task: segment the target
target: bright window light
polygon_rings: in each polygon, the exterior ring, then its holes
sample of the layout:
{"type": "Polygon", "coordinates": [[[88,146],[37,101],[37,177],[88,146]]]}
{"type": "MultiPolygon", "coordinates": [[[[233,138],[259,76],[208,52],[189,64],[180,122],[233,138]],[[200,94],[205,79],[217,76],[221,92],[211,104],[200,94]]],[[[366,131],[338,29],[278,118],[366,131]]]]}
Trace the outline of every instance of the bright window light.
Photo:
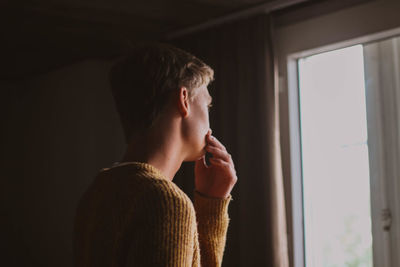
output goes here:
{"type": "Polygon", "coordinates": [[[363,49],[362,44],[342,49],[303,58],[298,61],[302,157],[305,245],[306,267],[341,267],[346,266],[363,267],[372,266],[372,237],[370,207],[370,192],[366,110],[365,98],[363,49]]]}

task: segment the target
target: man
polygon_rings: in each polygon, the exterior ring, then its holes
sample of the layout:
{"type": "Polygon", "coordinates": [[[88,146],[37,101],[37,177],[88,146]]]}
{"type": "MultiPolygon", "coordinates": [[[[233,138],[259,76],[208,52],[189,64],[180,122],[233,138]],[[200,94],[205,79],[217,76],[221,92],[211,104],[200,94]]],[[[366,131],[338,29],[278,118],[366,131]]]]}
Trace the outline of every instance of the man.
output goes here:
{"type": "Polygon", "coordinates": [[[126,152],[121,162],[101,171],[80,200],[75,220],[75,233],[74,246],[76,266],[221,266],[226,240],[226,235],[229,221],[228,206],[232,198],[230,193],[237,180],[236,173],[232,159],[226,149],[211,133],[208,114],[212,99],[207,88],[209,82],[213,80],[213,70],[199,59],[184,51],[166,44],[141,44],[133,48],[131,53],[113,66],[110,73],[111,86],[117,108],[125,133],[127,144],[126,152]],[[174,176],[184,161],[195,161],[195,181],[194,202],[172,182],[174,176]],[[209,166],[205,160],[205,155],[207,151],[212,154],[209,166]]]}

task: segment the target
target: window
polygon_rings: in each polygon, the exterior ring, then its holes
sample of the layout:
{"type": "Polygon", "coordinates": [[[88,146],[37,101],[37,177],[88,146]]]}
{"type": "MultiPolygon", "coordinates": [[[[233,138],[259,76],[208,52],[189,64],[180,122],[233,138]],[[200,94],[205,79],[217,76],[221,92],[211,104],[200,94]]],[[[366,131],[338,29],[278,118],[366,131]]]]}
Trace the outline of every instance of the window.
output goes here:
{"type": "Polygon", "coordinates": [[[352,40],[342,44],[336,44],[336,48],[319,48],[290,55],[288,59],[288,78],[290,118],[290,135],[292,179],[292,204],[294,255],[295,267],[373,266],[385,267],[400,266],[400,256],[397,250],[400,246],[400,74],[400,38],[393,35],[393,31],[370,36],[361,40],[352,40]]]}
{"type": "Polygon", "coordinates": [[[299,75],[300,118],[302,153],[304,222],[306,267],[333,266],[360,266],[368,267],[372,266],[372,240],[370,206],[370,192],[367,135],[363,56],[363,50],[361,45],[337,50],[299,59],[298,63],[299,75]]]}

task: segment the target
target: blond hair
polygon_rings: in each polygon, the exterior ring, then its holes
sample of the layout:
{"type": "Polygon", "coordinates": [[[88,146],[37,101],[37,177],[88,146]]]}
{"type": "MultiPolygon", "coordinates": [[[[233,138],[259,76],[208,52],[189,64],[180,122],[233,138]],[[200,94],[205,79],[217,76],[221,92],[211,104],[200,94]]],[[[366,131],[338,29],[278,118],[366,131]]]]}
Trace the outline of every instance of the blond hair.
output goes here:
{"type": "Polygon", "coordinates": [[[110,83],[117,110],[119,114],[125,134],[127,143],[132,135],[132,134],[144,131],[152,127],[165,108],[169,96],[172,91],[178,90],[183,86],[187,88],[189,92],[189,98],[192,101],[196,95],[196,89],[204,85],[208,85],[214,78],[214,73],[212,69],[202,61],[188,52],[167,44],[157,43],[141,43],[133,46],[129,53],[118,60],[112,67],[110,73],[110,83]]]}

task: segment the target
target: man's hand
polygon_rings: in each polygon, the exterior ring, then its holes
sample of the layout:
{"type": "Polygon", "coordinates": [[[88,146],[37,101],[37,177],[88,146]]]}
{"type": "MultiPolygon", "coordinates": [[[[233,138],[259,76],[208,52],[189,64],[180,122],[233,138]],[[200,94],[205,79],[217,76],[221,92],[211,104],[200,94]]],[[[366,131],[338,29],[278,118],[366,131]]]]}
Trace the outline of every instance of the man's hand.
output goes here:
{"type": "Polygon", "coordinates": [[[208,167],[205,160],[205,155],[195,162],[195,190],[209,197],[220,198],[224,198],[228,197],[233,187],[236,183],[238,178],[237,177],[233,162],[231,156],[227,151],[224,145],[221,144],[216,138],[211,135],[211,131],[209,131],[206,136],[206,151],[212,154],[213,157],[209,159],[211,164],[208,167]]]}

